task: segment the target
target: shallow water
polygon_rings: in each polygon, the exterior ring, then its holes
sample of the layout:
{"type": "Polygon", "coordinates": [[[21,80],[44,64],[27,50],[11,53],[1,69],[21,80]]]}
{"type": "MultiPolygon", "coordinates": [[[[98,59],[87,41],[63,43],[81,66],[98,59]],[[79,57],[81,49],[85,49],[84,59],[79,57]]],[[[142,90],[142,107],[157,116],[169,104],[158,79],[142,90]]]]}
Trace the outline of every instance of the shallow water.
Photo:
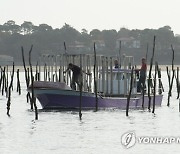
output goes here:
{"type": "MultiPolygon", "coordinates": [[[[163,74],[163,82],[166,92],[165,90],[162,106],[155,109],[155,115],[145,110],[130,110],[129,117],[126,117],[124,110],[110,109],[96,112],[92,111],[82,111],[83,116],[80,122],[78,112],[74,111],[52,111],[50,112],[39,110],[39,120],[34,120],[35,116],[34,112],[29,110],[30,106],[26,101],[26,86],[23,77],[21,73],[21,81],[22,93],[20,96],[14,90],[12,94],[10,117],[6,116],[6,104],[7,100],[4,95],[0,97],[0,154],[38,154],[40,153],[45,154],[79,154],[83,153],[94,154],[104,153],[105,154],[128,153],[132,154],[136,153],[143,154],[159,153],[160,154],[179,153],[180,149],[180,143],[162,144],[150,144],[142,143],[144,144],[137,143],[132,147],[128,149],[121,144],[121,137],[124,133],[132,131],[136,134],[136,137],[142,137],[146,136],[157,137],[180,137],[180,130],[179,132],[180,125],[179,100],[176,99],[177,93],[174,85],[173,90],[173,96],[171,99],[170,107],[167,107],[167,100],[168,82],[165,71],[163,74]]],[[[40,108],[39,103],[37,108],[40,108]]],[[[16,84],[14,83],[14,89],[16,84]]]]}

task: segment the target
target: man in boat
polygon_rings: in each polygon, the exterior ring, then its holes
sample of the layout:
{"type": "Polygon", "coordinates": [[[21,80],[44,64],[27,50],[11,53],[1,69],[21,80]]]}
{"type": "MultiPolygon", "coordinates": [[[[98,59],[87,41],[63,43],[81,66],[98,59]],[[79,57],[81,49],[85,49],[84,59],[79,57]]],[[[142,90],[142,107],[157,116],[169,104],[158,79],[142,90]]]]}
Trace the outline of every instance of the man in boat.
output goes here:
{"type": "Polygon", "coordinates": [[[68,68],[62,73],[66,73],[69,69],[70,70],[73,72],[71,83],[71,85],[70,85],[73,90],[76,90],[76,82],[79,87],[80,89],[80,85],[82,80],[82,73],[84,73],[88,75],[91,75],[91,73],[86,73],[82,70],[81,69],[80,67],[71,63],[69,63],[68,68]]]}
{"type": "Polygon", "coordinates": [[[137,71],[140,71],[140,76],[137,87],[137,92],[141,92],[144,88],[145,90],[146,84],[145,86],[146,75],[147,67],[146,60],[147,59],[143,58],[142,59],[141,69],[137,69],[137,71]]]}

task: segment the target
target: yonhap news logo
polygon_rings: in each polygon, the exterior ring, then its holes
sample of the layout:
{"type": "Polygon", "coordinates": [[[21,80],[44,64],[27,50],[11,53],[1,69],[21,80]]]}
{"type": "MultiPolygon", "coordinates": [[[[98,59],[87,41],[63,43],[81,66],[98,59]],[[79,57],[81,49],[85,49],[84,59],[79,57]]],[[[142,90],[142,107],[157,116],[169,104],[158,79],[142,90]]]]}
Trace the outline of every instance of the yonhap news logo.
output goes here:
{"type": "Polygon", "coordinates": [[[127,132],[123,134],[121,138],[121,142],[124,147],[128,149],[129,148],[135,145],[136,143],[136,136],[134,132],[127,132]]]}
{"type": "Polygon", "coordinates": [[[136,143],[141,144],[170,144],[174,143],[176,144],[180,144],[180,137],[166,136],[167,137],[155,136],[143,136],[137,137],[134,131],[130,131],[125,133],[121,136],[121,143],[124,147],[128,149],[129,148],[133,147],[136,143]]]}

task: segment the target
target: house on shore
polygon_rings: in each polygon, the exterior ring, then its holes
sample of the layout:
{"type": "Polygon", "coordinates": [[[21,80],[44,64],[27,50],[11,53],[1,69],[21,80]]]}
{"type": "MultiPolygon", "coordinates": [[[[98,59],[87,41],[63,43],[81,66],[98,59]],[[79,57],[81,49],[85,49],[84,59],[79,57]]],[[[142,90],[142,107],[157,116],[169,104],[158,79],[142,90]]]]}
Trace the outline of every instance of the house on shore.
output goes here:
{"type": "Polygon", "coordinates": [[[140,40],[137,40],[133,37],[121,37],[123,38],[118,38],[116,41],[116,48],[119,48],[119,43],[121,40],[121,44],[123,47],[130,48],[136,48],[136,49],[140,48],[140,40]]]}

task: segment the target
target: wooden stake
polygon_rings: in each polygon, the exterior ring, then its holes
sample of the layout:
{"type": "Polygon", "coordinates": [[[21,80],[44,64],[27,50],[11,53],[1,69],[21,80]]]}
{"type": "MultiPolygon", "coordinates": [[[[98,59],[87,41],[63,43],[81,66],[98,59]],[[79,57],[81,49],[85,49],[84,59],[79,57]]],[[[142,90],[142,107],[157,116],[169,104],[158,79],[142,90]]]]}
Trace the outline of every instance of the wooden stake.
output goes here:
{"type": "Polygon", "coordinates": [[[7,115],[10,116],[9,110],[10,112],[11,98],[11,89],[13,84],[14,70],[14,61],[13,63],[13,68],[11,77],[11,81],[8,89],[8,95],[7,108],[7,115]]]}
{"type": "Polygon", "coordinates": [[[119,64],[118,68],[121,68],[121,40],[119,43],[119,53],[118,60],[119,64]]]}
{"type": "Polygon", "coordinates": [[[29,86],[28,78],[27,74],[27,70],[24,56],[24,51],[23,47],[21,47],[22,55],[23,64],[25,73],[26,85],[28,88],[29,86]]]}
{"type": "Polygon", "coordinates": [[[4,93],[6,78],[5,80],[6,76],[5,74],[6,72],[6,67],[4,67],[3,74],[3,78],[2,82],[3,80],[2,87],[2,95],[4,95],[4,93]]]}
{"type": "Polygon", "coordinates": [[[161,68],[160,70],[159,66],[157,66],[158,77],[159,87],[159,94],[163,94],[161,93],[164,92],[163,83],[162,85],[161,76],[161,68]]]}
{"type": "Polygon", "coordinates": [[[133,66],[131,71],[131,75],[130,86],[129,94],[127,98],[127,102],[126,111],[126,116],[128,116],[129,106],[131,96],[133,84],[133,76],[134,66],[133,66]]]}
{"type": "Polygon", "coordinates": [[[95,96],[96,107],[96,111],[98,111],[98,102],[97,91],[97,87],[96,74],[96,53],[95,42],[94,44],[94,90],[95,94],[96,98],[95,96]]]}
{"type": "Polygon", "coordinates": [[[38,114],[37,110],[36,101],[34,94],[34,78],[32,69],[31,58],[31,54],[33,46],[32,44],[29,52],[29,62],[30,68],[31,78],[31,82],[32,88],[31,86],[32,91],[31,106],[31,107],[34,106],[35,110],[35,119],[38,120],[38,114]]]}
{"type": "Polygon", "coordinates": [[[153,45],[153,50],[150,64],[150,67],[148,81],[148,99],[149,97],[148,109],[150,112],[151,102],[151,98],[150,91],[150,87],[152,87],[152,83],[151,74],[153,62],[154,57],[155,47],[156,36],[154,36],[153,45]]]}
{"type": "Polygon", "coordinates": [[[172,45],[171,44],[172,54],[172,74],[173,72],[172,76],[169,89],[168,96],[168,101],[167,106],[170,106],[170,102],[171,92],[173,84],[174,76],[175,76],[174,63],[174,50],[172,45]]]}
{"type": "MultiPolygon", "coordinates": [[[[80,78],[80,83],[79,87],[80,91],[80,98],[79,111],[79,117],[81,121],[82,118],[82,111],[81,113],[82,107],[82,83],[83,85],[82,78],[82,73],[81,71],[80,78]]],[[[82,71],[82,55],[80,55],[80,67],[82,71]]]]}
{"type": "Polygon", "coordinates": [[[8,86],[8,77],[9,79],[8,74],[9,69],[8,71],[8,65],[7,65],[6,78],[5,87],[5,91],[7,94],[8,86]]]}
{"type": "Polygon", "coordinates": [[[19,76],[19,69],[17,69],[17,93],[18,91],[20,96],[21,94],[21,89],[19,76]]]}
{"type": "Polygon", "coordinates": [[[147,42],[146,56],[146,64],[147,62],[148,54],[149,46],[147,42]]]}
{"type": "Polygon", "coordinates": [[[113,91],[113,69],[112,66],[113,68],[112,63],[112,57],[110,57],[110,94],[112,97],[113,91]]]}
{"type": "Polygon", "coordinates": [[[179,67],[177,67],[177,78],[175,75],[176,79],[176,83],[177,93],[177,99],[179,99],[180,92],[180,88],[179,77],[179,67]]]}
{"type": "Polygon", "coordinates": [[[152,113],[156,112],[155,111],[155,105],[156,91],[156,79],[157,73],[158,67],[157,69],[158,65],[156,61],[155,66],[155,71],[154,84],[153,95],[154,93],[153,102],[153,108],[152,113]]]}
{"type": "Polygon", "coordinates": [[[145,89],[145,82],[143,82],[143,88],[142,95],[143,93],[142,100],[142,107],[144,111],[144,101],[145,89]]]}
{"type": "Polygon", "coordinates": [[[3,70],[1,66],[0,67],[1,74],[0,81],[0,91],[1,89],[3,78],[3,70]]]}
{"type": "Polygon", "coordinates": [[[35,77],[35,81],[38,81],[39,76],[38,78],[39,74],[38,76],[38,63],[37,61],[36,68],[35,73],[36,71],[35,77]]]}

